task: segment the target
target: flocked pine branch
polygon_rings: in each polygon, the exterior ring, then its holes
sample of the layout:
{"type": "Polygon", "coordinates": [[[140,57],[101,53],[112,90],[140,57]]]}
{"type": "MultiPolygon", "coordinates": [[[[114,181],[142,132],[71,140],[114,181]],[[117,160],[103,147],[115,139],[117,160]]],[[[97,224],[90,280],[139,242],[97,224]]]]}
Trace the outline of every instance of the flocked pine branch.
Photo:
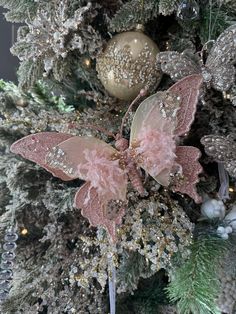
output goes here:
{"type": "MultiPolygon", "coordinates": [[[[172,312],[167,311],[167,312],[162,311],[163,305],[167,303],[167,300],[164,287],[166,286],[166,276],[164,271],[160,269],[160,271],[150,278],[146,279],[141,279],[139,283],[139,289],[135,291],[127,297],[121,295],[118,299],[117,310],[117,314],[123,314],[121,313],[130,314],[152,314],[156,313],[161,314],[167,313],[171,314],[172,312]]],[[[137,263],[140,263],[140,258],[138,258],[137,263]]]]}
{"type": "Polygon", "coordinates": [[[177,0],[160,0],[159,3],[159,13],[165,15],[169,15],[173,13],[176,8],[176,6],[178,2],[177,0]]]}
{"type": "Polygon", "coordinates": [[[41,61],[41,60],[34,61],[32,60],[25,60],[27,61],[22,61],[17,72],[18,76],[19,86],[22,88],[27,89],[35,84],[36,81],[42,77],[43,71],[43,65],[41,61]]]}
{"type": "MultiPolygon", "coordinates": [[[[150,277],[153,273],[153,272],[143,256],[136,252],[125,252],[125,254],[124,254],[117,273],[118,279],[118,287],[121,282],[123,287],[124,291],[128,291],[132,292],[133,291],[137,288],[140,277],[150,277]]],[[[119,288],[119,293],[124,292],[120,289],[119,288]]]]}
{"type": "Polygon", "coordinates": [[[111,31],[115,32],[125,31],[133,29],[139,23],[144,23],[157,17],[159,10],[159,5],[158,0],[148,0],[144,1],[144,6],[142,6],[142,1],[140,0],[131,0],[123,5],[113,18],[111,19],[110,23],[110,27],[109,27],[111,31]]]}
{"type": "Polygon", "coordinates": [[[34,86],[31,90],[27,92],[23,92],[18,86],[11,82],[5,82],[4,80],[0,80],[0,91],[5,92],[5,94],[12,98],[13,102],[19,105],[23,105],[30,102],[40,106],[46,106],[54,108],[62,112],[70,112],[74,110],[73,106],[66,103],[63,95],[57,96],[52,92],[44,81],[37,81],[34,86]]]}
{"type": "Polygon", "coordinates": [[[223,6],[227,11],[232,13],[236,13],[236,2],[233,0],[217,0],[217,1],[219,5],[223,5],[223,6]]]}
{"type": "Polygon", "coordinates": [[[31,0],[0,0],[0,5],[9,10],[5,15],[5,16],[8,21],[15,22],[24,22],[26,18],[32,17],[35,15],[37,8],[37,1],[31,0]]]}
{"type": "Polygon", "coordinates": [[[70,75],[76,69],[76,65],[80,56],[86,54],[93,58],[95,57],[102,47],[102,39],[100,33],[91,25],[94,19],[97,15],[99,6],[90,2],[75,1],[64,1],[57,0],[50,2],[39,1],[36,15],[25,19],[26,26],[20,27],[17,36],[17,41],[11,49],[12,54],[16,55],[20,59],[21,63],[18,73],[20,86],[27,88],[33,86],[37,79],[41,79],[44,76],[50,76],[59,81],[70,75]]]}
{"type": "Polygon", "coordinates": [[[221,314],[216,304],[216,300],[220,290],[219,282],[217,273],[220,261],[227,247],[227,241],[211,236],[200,236],[195,240],[191,246],[191,254],[188,261],[184,263],[175,269],[173,278],[167,289],[169,297],[172,302],[176,302],[180,314],[221,314]]]}

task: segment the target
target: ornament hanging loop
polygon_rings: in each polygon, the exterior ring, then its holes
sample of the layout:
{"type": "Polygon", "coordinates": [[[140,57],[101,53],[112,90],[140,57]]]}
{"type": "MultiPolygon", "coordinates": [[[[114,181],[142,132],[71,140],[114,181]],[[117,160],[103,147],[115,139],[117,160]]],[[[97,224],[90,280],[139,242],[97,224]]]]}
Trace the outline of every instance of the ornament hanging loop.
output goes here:
{"type": "Polygon", "coordinates": [[[145,30],[145,28],[143,24],[137,24],[135,28],[135,31],[144,32],[145,30]]]}

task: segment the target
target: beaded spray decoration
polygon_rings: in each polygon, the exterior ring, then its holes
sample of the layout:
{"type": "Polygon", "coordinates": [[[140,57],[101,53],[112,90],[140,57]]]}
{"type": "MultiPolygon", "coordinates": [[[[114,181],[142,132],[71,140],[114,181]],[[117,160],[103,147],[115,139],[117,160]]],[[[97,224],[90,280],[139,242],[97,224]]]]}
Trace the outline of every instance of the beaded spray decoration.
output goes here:
{"type": "Polygon", "coordinates": [[[5,251],[1,254],[0,275],[0,302],[4,302],[8,297],[12,284],[13,274],[13,270],[15,255],[15,250],[17,246],[16,243],[18,236],[16,232],[16,227],[13,227],[13,225],[14,217],[12,220],[12,225],[8,228],[7,229],[4,238],[5,242],[3,245],[3,251],[5,251]]]}

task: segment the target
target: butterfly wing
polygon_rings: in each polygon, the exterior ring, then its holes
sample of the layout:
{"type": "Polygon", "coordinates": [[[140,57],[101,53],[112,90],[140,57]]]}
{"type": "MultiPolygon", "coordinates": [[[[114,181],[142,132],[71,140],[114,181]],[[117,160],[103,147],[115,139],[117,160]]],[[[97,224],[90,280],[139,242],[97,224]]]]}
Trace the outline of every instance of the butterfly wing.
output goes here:
{"type": "Polygon", "coordinates": [[[193,123],[196,111],[201,86],[203,82],[203,77],[199,74],[194,74],[196,75],[191,75],[184,78],[179,81],[169,88],[169,92],[176,95],[180,99],[179,108],[177,114],[177,124],[175,130],[175,136],[179,136],[183,135],[189,131],[192,123],[193,123]]]}
{"type": "Polygon", "coordinates": [[[202,200],[198,194],[196,188],[196,184],[199,180],[199,175],[202,171],[202,168],[198,160],[200,158],[201,154],[200,150],[194,147],[188,146],[178,146],[176,150],[176,156],[177,154],[176,163],[181,166],[182,172],[182,177],[175,182],[173,190],[176,192],[179,192],[183,194],[186,194],[195,200],[196,203],[200,203],[202,200]]]}
{"type": "Polygon", "coordinates": [[[230,64],[220,64],[216,67],[214,63],[212,65],[208,65],[208,70],[211,75],[211,83],[213,87],[217,90],[222,92],[228,90],[234,85],[236,72],[235,67],[230,64]]]}
{"type": "Polygon", "coordinates": [[[233,160],[232,160],[225,162],[225,169],[228,171],[229,175],[235,178],[236,178],[236,158],[233,160]]]}
{"type": "Polygon", "coordinates": [[[226,29],[218,38],[212,48],[207,59],[206,63],[206,67],[212,75],[212,84],[214,88],[221,91],[225,91],[229,90],[231,86],[235,83],[235,74],[236,72],[234,66],[236,62],[236,43],[235,39],[236,33],[236,23],[226,29]]]}
{"type": "Polygon", "coordinates": [[[152,177],[162,185],[167,186],[169,183],[170,172],[174,162],[175,156],[174,152],[175,150],[175,142],[173,137],[176,124],[176,115],[178,107],[178,102],[177,97],[165,92],[160,92],[151,96],[142,102],[138,108],[134,116],[131,128],[130,144],[130,148],[135,151],[138,165],[148,172],[152,177]]]}
{"type": "Polygon", "coordinates": [[[26,136],[11,145],[10,150],[13,153],[18,154],[27,159],[36,163],[51,173],[55,176],[65,181],[72,179],[63,171],[50,166],[46,161],[46,156],[51,149],[58,144],[72,137],[72,135],[68,134],[53,132],[41,132],[43,133],[38,133],[26,136]]]}
{"type": "Polygon", "coordinates": [[[183,52],[184,53],[180,53],[173,51],[168,51],[164,52],[160,52],[157,56],[157,62],[161,64],[161,68],[163,72],[169,75],[170,75],[171,79],[175,81],[181,80],[183,78],[190,75],[200,73],[201,71],[199,66],[196,62],[183,52]]]}
{"type": "Polygon", "coordinates": [[[233,159],[235,156],[234,150],[236,150],[236,146],[232,140],[223,136],[217,135],[206,135],[208,136],[204,136],[201,140],[201,142],[204,146],[207,155],[212,156],[215,161],[220,162],[225,162],[225,161],[233,159]]]}
{"type": "Polygon", "coordinates": [[[124,213],[124,207],[118,209],[120,210],[114,214],[111,218],[107,213],[107,209],[108,205],[105,205],[100,198],[98,194],[96,189],[92,187],[90,183],[85,183],[78,191],[75,196],[74,203],[74,207],[81,208],[81,212],[83,216],[87,218],[92,226],[101,226],[105,227],[110,235],[114,243],[116,240],[116,225],[121,224],[124,213]]]}
{"type": "Polygon", "coordinates": [[[124,212],[123,208],[119,209],[117,215],[113,213],[109,212],[110,205],[114,201],[118,203],[126,200],[127,180],[127,176],[125,170],[120,167],[119,160],[119,153],[110,145],[100,140],[93,137],[80,137],[76,136],[61,143],[48,153],[46,157],[48,164],[55,168],[63,170],[66,174],[72,178],[80,178],[87,181],[76,194],[74,203],[77,208],[81,208],[83,216],[87,218],[93,226],[103,226],[107,229],[113,240],[115,239],[115,225],[120,222],[124,212]]]}
{"type": "Polygon", "coordinates": [[[202,137],[201,142],[204,146],[204,147],[206,154],[213,158],[214,160],[218,162],[222,162],[225,164],[225,168],[229,173],[232,177],[236,177],[236,143],[230,138],[218,135],[207,135],[207,136],[202,137]]]}

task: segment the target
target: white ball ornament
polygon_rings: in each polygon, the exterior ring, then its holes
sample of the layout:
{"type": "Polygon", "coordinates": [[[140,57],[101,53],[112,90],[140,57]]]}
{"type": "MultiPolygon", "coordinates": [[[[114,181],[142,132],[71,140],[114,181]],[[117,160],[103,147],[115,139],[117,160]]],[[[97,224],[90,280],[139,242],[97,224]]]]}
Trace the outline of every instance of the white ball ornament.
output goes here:
{"type": "Polygon", "coordinates": [[[219,218],[223,219],[225,215],[225,206],[223,202],[224,201],[213,199],[207,199],[201,206],[201,210],[202,216],[203,216],[209,219],[219,218]]]}

